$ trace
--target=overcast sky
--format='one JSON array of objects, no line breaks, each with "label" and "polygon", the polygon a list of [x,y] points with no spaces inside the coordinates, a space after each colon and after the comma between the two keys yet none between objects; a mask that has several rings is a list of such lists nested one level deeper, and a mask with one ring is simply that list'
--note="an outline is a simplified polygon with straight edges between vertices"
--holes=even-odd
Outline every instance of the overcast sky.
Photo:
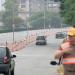
[{"label": "overcast sky", "polygon": [[0,1],[0,11],[1,9],[1,0]]},{"label": "overcast sky", "polygon": [[0,12],[3,8],[2,5],[4,2],[4,0],[0,0]]}]

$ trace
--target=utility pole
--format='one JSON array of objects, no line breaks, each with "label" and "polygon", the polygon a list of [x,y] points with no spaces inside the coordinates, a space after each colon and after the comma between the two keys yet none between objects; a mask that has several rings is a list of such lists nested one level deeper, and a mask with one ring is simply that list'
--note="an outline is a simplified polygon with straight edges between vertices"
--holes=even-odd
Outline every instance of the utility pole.
[{"label": "utility pole", "polygon": [[32,13],[31,12],[31,1],[29,0],[29,15],[30,17]]},{"label": "utility pole", "polygon": [[45,24],[46,24],[45,20],[46,16],[45,18],[46,14],[46,0],[44,0],[44,30],[45,28]]},{"label": "utility pole", "polygon": [[12,25],[13,31],[13,44],[14,42],[14,34],[15,24]]},{"label": "utility pole", "polygon": [[15,17],[14,13],[14,9],[15,3],[14,5],[15,1],[13,0],[13,22],[12,26],[13,32],[13,44],[14,42],[14,31],[15,27],[14,18]]}]

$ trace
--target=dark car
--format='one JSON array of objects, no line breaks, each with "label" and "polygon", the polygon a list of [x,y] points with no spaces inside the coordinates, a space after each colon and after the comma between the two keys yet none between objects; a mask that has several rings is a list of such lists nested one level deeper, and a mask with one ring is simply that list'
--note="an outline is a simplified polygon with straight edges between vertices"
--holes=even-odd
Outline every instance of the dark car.
[{"label": "dark car", "polygon": [[36,41],[36,45],[46,45],[47,44],[46,37],[47,36],[37,36]]},{"label": "dark car", "polygon": [[13,58],[17,56],[16,55],[12,55],[8,47],[2,47],[4,46],[0,47],[0,74],[3,73],[1,74],[8,75],[14,75],[15,62]]},{"label": "dark car", "polygon": [[62,39],[66,37],[67,37],[67,36],[66,32],[57,32],[55,37],[58,39]]}]

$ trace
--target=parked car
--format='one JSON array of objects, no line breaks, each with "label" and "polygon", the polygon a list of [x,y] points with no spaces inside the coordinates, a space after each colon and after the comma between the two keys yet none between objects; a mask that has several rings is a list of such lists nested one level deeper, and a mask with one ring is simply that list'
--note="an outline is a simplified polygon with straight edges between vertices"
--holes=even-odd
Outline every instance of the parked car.
[{"label": "parked car", "polygon": [[67,36],[66,32],[57,32],[55,37],[58,39],[62,39],[66,37],[67,37]]},{"label": "parked car", "polygon": [[8,47],[2,46],[0,48],[0,73],[4,74],[5,75],[14,75],[15,62],[13,58],[17,57],[15,56],[17,55],[12,55]]},{"label": "parked car", "polygon": [[36,41],[36,45],[46,45],[47,43],[46,36],[37,36]]}]

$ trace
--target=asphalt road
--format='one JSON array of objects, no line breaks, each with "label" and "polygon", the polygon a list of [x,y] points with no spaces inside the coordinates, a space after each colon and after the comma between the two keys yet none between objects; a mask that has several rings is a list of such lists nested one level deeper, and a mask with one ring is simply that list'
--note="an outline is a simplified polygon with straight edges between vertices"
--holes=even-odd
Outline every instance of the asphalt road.
[{"label": "asphalt road", "polygon": [[29,45],[25,48],[19,51],[12,53],[14,54],[18,55],[17,56],[15,60],[16,62],[15,71],[15,75],[57,75],[57,70],[58,66],[54,66],[50,65],[50,61],[55,59],[54,58],[53,56],[56,49],[57,51],[58,46],[61,42],[63,40],[55,39],[55,36],[54,38],[55,35],[52,35],[48,37],[47,40],[47,45],[43,46],[44,45],[37,45],[36,47],[35,42]]},{"label": "asphalt road", "polygon": [[[50,29],[44,29],[46,30],[42,29],[40,30],[36,30],[26,31],[14,32],[14,41],[19,41],[25,39],[25,37],[33,34],[38,34],[36,35],[40,34],[43,34],[45,30],[46,31]],[[13,42],[13,32],[9,32],[11,33],[0,33],[0,43],[6,43],[7,40],[8,43]],[[63,29],[57,28],[51,28],[50,31],[51,33],[55,33],[59,31],[64,31],[68,29],[66,28],[61,28]]]},{"label": "asphalt road", "polygon": [[[54,31],[56,30],[50,30],[50,32],[51,32],[49,37],[47,39],[47,45],[42,46],[44,45],[38,45],[36,46],[34,41],[33,43],[28,45],[28,46],[23,49],[12,53],[12,54],[16,54],[17,56],[15,59],[16,63],[15,68],[15,75],[57,75],[57,70],[58,66],[54,66],[50,65],[50,61],[55,59],[54,58],[54,56],[53,58],[54,53],[58,48],[58,46],[61,42],[63,40],[58,39],[55,39],[55,33],[60,30],[58,30]],[[1,36],[5,36],[5,33],[4,35],[2,34]],[[18,37],[16,38],[20,39],[21,37],[20,38]],[[2,37],[0,38],[4,39]],[[19,34],[20,36],[20,33]]]}]

